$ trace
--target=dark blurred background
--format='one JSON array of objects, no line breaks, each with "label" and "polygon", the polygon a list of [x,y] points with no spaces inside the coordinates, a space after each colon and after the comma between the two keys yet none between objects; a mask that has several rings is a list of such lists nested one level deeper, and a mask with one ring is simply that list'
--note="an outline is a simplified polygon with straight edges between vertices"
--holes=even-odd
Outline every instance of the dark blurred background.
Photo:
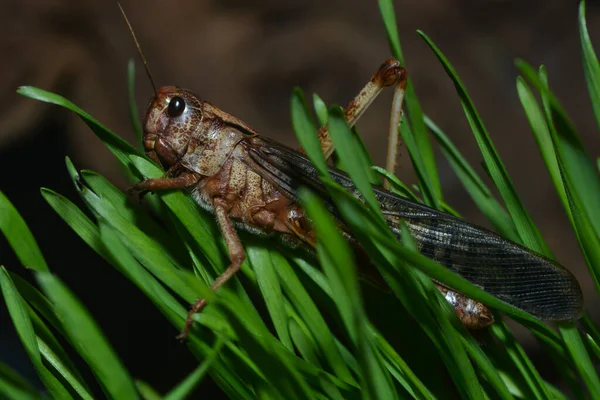
[{"label": "dark blurred background", "polygon": [[[48,187],[77,200],[64,166],[64,156],[70,156],[78,168],[97,170],[123,189],[127,187],[116,161],[80,120],[65,110],[18,96],[15,91],[19,85],[34,85],[69,98],[129,141],[134,141],[127,110],[126,69],[128,59],[135,56],[138,67],[136,94],[139,109],[144,109],[151,92],[128,31],[114,2],[50,0],[4,1],[0,21],[0,188],[12,201],[29,224],[53,272],[60,276],[88,307],[131,372],[164,393],[197,365],[186,349],[174,340],[176,332],[131,284],[85,246],[40,197],[39,187]],[[189,88],[219,107],[249,123],[265,135],[288,144],[295,143],[289,116],[289,97],[296,84],[310,94],[317,91],[327,103],[346,104],[390,54],[376,1],[318,0],[129,1],[122,2],[137,33],[158,85],[173,84]],[[600,142],[583,76],[577,24],[577,2],[558,0],[425,0],[395,2],[406,64],[425,112],[443,128],[481,174],[480,157],[449,78],[415,31],[420,28],[430,36],[453,63],[473,99],[525,203],[561,263],[573,270],[585,291],[587,310],[593,313],[597,297],[572,232],[537,151],[514,87],[517,73],[512,60],[520,56],[536,66],[544,63],[552,85],[596,159]],[[377,164],[383,165],[391,93],[384,93],[357,124]],[[446,200],[472,222],[488,226],[445,161],[439,156],[439,168]],[[2,305],[0,309],[0,359],[35,380],[33,372]],[[593,43],[600,44],[600,14],[597,1],[588,1],[587,21]],[[29,277],[1,237],[0,264]],[[406,182],[415,182],[408,156],[403,149],[398,175]],[[535,361],[537,347],[528,336],[522,336]]]}]

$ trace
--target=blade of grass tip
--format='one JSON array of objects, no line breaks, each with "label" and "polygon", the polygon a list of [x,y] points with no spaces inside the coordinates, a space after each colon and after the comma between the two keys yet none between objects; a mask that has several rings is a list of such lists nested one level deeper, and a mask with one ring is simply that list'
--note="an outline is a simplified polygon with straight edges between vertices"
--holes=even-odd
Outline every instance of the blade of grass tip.
[{"label": "blade of grass tip", "polygon": [[65,197],[47,188],[41,188],[41,194],[48,203],[54,210],[80,238],[105,259],[108,259],[102,244],[98,232],[98,227],[73,203]]},{"label": "blade of grass tip", "polygon": [[[318,255],[332,289],[334,300],[351,338],[359,354],[359,364],[363,368],[361,387],[370,398],[381,398],[390,399],[399,397],[391,383],[391,378],[382,365],[382,361],[375,349],[373,338],[367,331],[367,319],[359,289],[356,267],[353,260],[352,251],[334,223],[332,218],[321,204],[322,200],[307,190],[300,190],[299,196],[315,228],[317,240]],[[330,132],[333,138],[335,127],[331,124],[339,118],[344,121],[342,114],[329,113]]]},{"label": "blade of grass tip", "polygon": [[[256,399],[256,394],[252,386],[252,379],[245,377],[239,377],[240,365],[244,366],[246,362],[241,363],[236,360],[227,367],[227,365],[219,370],[215,369],[210,371],[211,377],[216,384],[221,388],[228,398],[235,399],[239,399],[252,400]],[[213,349],[205,344],[200,344],[196,345],[195,343],[199,343],[192,338],[190,348],[195,357],[200,360],[204,358],[204,354]],[[248,361],[248,365],[252,364]],[[222,359],[227,357],[225,355]]]},{"label": "blade of grass tip", "polygon": [[574,323],[559,323],[558,325],[560,332],[563,337],[566,346],[573,359],[576,368],[587,388],[592,398],[600,398],[600,379],[585,347],[584,343]]},{"label": "blade of grass tip", "polygon": [[565,182],[569,182],[572,187],[572,195],[577,195],[582,202],[580,211],[573,212],[574,218],[577,213],[587,214],[597,235],[600,236],[600,210],[597,206],[597,200],[600,196],[600,181],[595,167],[575,127],[558,101],[549,88],[545,70],[542,66],[538,74],[529,64],[522,60],[517,60],[516,65],[526,79],[540,92],[546,117],[546,121],[550,129],[557,155],[560,159],[559,164],[564,169],[563,178]]},{"label": "blade of grass tip", "polygon": [[164,396],[164,400],[182,400],[188,398],[200,382],[219,355],[219,353],[224,343],[223,339],[219,338],[216,343],[212,352],[208,354],[203,362],[187,377],[183,381]]},{"label": "blade of grass tip", "polygon": [[130,118],[133,130],[136,138],[136,142],[139,148],[143,151],[143,147],[142,140],[143,132],[140,120],[138,116],[138,110],[135,99],[135,61],[131,58],[128,63],[127,73],[128,85],[128,92],[129,110]]},{"label": "blade of grass tip", "polygon": [[114,399],[137,399],[138,395],[130,375],[116,355],[110,345],[101,332],[98,326],[89,313],[64,284],[57,278],[48,273],[39,272],[36,277],[43,290],[55,304],[56,312],[61,320],[73,346],[90,367],[107,395]]},{"label": "blade of grass tip", "polygon": [[412,191],[412,190],[397,177],[388,171],[383,168],[377,166],[373,166],[372,169],[383,177],[388,180],[391,185],[390,190],[394,193],[406,198],[415,202],[422,202]]},{"label": "blade of grass tip", "polygon": [[436,140],[440,146],[445,157],[449,162],[452,168],[467,191],[477,206],[500,234],[513,241],[519,241],[519,236],[514,224],[500,203],[496,200],[491,192],[472,167],[446,134],[431,120],[426,117],[426,123]]},{"label": "blade of grass tip", "polygon": [[322,152],[320,144],[316,133],[317,131],[315,124],[308,107],[303,93],[300,88],[295,88],[292,94],[290,106],[291,112],[292,125],[297,138],[301,146],[310,157],[313,164],[322,175],[326,174],[327,166],[325,158]]},{"label": "blade of grass tip", "polygon": [[24,267],[39,271],[48,271],[49,269],[37,244],[34,237],[25,222],[16,209],[4,194],[0,190],[0,229],[6,238],[11,247]]},{"label": "blade of grass tip", "polygon": [[289,333],[288,316],[285,310],[284,304],[284,299],[278,277],[275,271],[275,267],[270,256],[269,251],[262,246],[247,245],[245,249],[249,260],[256,275],[258,285],[270,315],[272,323],[279,338],[283,345],[291,351],[293,351],[293,344]]},{"label": "blade of grass tip", "polygon": [[[429,138],[429,134],[425,125],[423,112],[415,92],[409,73],[404,100],[408,114],[411,123],[412,129],[405,130],[406,136],[403,135],[404,140],[410,137],[422,159],[423,163],[418,166],[419,170],[418,173],[420,185],[424,191],[431,191],[424,196],[427,197],[430,193],[433,204],[437,204],[437,200],[442,198],[442,191],[432,146]],[[379,6],[391,51],[393,56],[404,65],[404,61],[401,48],[393,2],[392,0],[379,0]],[[401,127],[406,124],[401,123]]]},{"label": "blade of grass tip", "polygon": [[328,110],[326,105],[324,101],[315,93],[313,95],[313,106],[320,126],[324,126],[327,124],[328,114]]},{"label": "blade of grass tip", "polygon": [[117,158],[121,163],[129,169],[130,167],[130,161],[129,156],[133,154],[141,157],[145,157],[143,153],[112,132],[91,116],[72,102],[61,96],[41,89],[29,86],[23,86],[18,89],[17,93],[33,99],[52,104],[58,105],[76,113],[91,129],[96,135],[109,149]]},{"label": "blade of grass tip", "polygon": [[23,299],[17,290],[8,273],[4,267],[0,265],[0,287],[9,316],[10,316],[18,336],[24,347],[40,379],[49,393],[53,398],[68,399],[73,399],[67,390],[62,384],[47,368],[42,362],[36,336]]},{"label": "blade of grass tip", "polygon": [[506,169],[482,121],[479,116],[473,103],[453,67],[444,55],[428,36],[419,30],[418,33],[432,50],[453,82],[465,113],[483,157],[486,166],[490,173],[492,179],[497,187],[520,236],[523,243],[533,249],[547,255],[551,254],[550,250],[520,199],[514,187]]},{"label": "blade of grass tip", "polygon": [[[550,91],[545,69],[541,67],[538,75],[533,74],[534,84],[541,93],[543,106],[557,156],[558,163],[569,206],[569,212],[573,217],[574,229],[583,252],[591,275],[598,291],[600,288],[600,254],[597,250],[600,243],[600,213],[596,204],[600,194],[600,181],[593,165],[592,160],[588,157],[586,149],[573,124],[569,119],[564,110]],[[530,73],[534,70],[523,62],[519,68],[526,73]],[[532,80],[529,75],[528,80]]]},{"label": "blade of grass tip", "polygon": [[568,205],[567,197],[559,167],[556,153],[544,114],[542,112],[533,93],[522,77],[517,78],[517,91],[523,108],[525,112],[539,149],[541,154],[562,204],[565,209],[571,222],[573,218]]},{"label": "blade of grass tip", "polygon": [[597,360],[600,360],[600,347],[599,345],[594,339],[591,335],[587,334],[586,337],[588,344],[592,350]]},{"label": "blade of grass tip", "polygon": [[152,386],[145,382],[140,380],[136,380],[135,383],[138,392],[143,400],[162,400],[163,398]]},{"label": "blade of grass tip", "polygon": [[[571,175],[572,171],[564,163],[565,159],[569,161],[575,161],[565,157],[564,149],[573,147],[571,142],[569,145],[560,147],[560,132],[567,130],[572,138],[577,139],[578,135],[559,104],[550,100],[546,70],[542,67],[539,72],[539,78],[543,85],[542,100],[546,114],[547,122],[553,135],[553,143],[557,149],[557,164],[564,182],[565,196],[571,209],[572,223],[577,223],[581,221],[583,225],[589,226],[589,217],[586,213],[574,212],[572,205],[576,204],[577,210],[581,210],[582,204],[580,196],[582,192],[576,190],[574,182],[578,182],[581,188],[585,176]],[[600,382],[589,357],[582,339],[573,323],[560,323],[558,326],[564,342],[577,370],[593,397],[600,396]],[[590,257],[600,256],[597,251],[598,236],[593,234],[582,237],[580,230],[576,228],[576,232],[580,243],[584,242],[589,244],[582,246],[589,266]],[[583,161],[583,167],[590,172],[594,171],[590,160],[584,154],[584,160],[574,160],[578,162]],[[592,273],[598,286],[597,275],[591,264]],[[589,245],[590,241],[595,242],[591,250]],[[589,187],[589,182],[586,181],[585,186]],[[574,143],[582,144],[576,139]],[[597,180],[597,176],[592,178]]]},{"label": "blade of grass tip", "polygon": [[591,319],[589,315],[585,314],[584,315],[580,321],[580,322],[584,328],[584,331],[588,334],[592,336],[596,342],[600,343],[600,331],[597,326],[595,322]]},{"label": "blade of grass tip", "polygon": [[582,51],[582,57],[584,73],[586,79],[588,91],[590,96],[593,109],[597,122],[600,126],[600,65],[589,36],[586,21],[586,16],[585,1],[581,0],[579,8],[579,29]]}]

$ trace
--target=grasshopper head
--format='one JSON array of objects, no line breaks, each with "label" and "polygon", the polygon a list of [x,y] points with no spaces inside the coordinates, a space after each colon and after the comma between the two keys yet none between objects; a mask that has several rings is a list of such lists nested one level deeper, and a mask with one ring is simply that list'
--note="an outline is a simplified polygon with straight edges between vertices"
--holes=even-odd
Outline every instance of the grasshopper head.
[{"label": "grasshopper head", "polygon": [[181,160],[187,149],[191,138],[200,125],[202,114],[203,102],[190,92],[175,86],[166,86],[159,89],[153,97],[146,113],[143,129],[143,140],[145,151],[151,158],[159,160],[164,168],[168,168]]}]

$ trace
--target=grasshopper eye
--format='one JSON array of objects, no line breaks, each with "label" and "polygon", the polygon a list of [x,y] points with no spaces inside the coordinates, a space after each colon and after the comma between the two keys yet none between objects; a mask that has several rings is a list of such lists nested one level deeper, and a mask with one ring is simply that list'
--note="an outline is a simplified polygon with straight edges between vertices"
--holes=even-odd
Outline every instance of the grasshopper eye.
[{"label": "grasshopper eye", "polygon": [[182,97],[176,96],[171,99],[169,103],[167,112],[168,112],[169,117],[173,118],[177,117],[181,115],[185,109],[185,101]]}]

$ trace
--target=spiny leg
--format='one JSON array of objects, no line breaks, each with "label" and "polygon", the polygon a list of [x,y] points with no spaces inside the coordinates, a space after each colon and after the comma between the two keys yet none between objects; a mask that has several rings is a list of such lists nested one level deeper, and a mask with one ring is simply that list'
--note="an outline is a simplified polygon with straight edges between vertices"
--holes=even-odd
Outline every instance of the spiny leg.
[{"label": "spiny leg", "polygon": [[[211,290],[215,291],[219,288],[238,272],[242,263],[245,258],[245,253],[244,249],[233,224],[227,213],[228,209],[226,202],[222,199],[216,197],[213,202],[215,212],[220,229],[224,236],[231,263],[223,273],[215,279],[211,286]],[[194,321],[193,316],[200,311],[206,306],[206,302],[204,298],[199,298],[191,307],[186,319],[183,330],[177,338],[181,340],[185,340],[189,334]]]},{"label": "spiny leg", "polygon": [[[358,120],[373,102],[383,89],[397,84],[397,94],[401,90],[401,95],[399,103],[395,100],[394,103],[398,103],[401,110],[404,90],[406,83],[406,71],[396,59],[388,59],[379,67],[370,80],[348,105],[344,110],[346,119],[350,127],[353,127]],[[326,125],[319,129],[317,133],[323,153],[327,159],[333,154],[334,147]],[[395,94],[395,99],[399,95]],[[300,149],[301,153],[304,150]]]},{"label": "spiny leg", "polygon": [[[398,154],[397,156],[399,141],[399,126],[402,116],[402,108],[405,90],[407,82],[406,75],[396,86],[391,109],[389,130],[388,139],[388,149],[386,163],[386,170],[393,174],[395,173]],[[389,183],[386,178],[384,182],[384,187],[389,190]]]},{"label": "spiny leg", "polygon": [[[386,169],[393,174],[396,168],[399,135],[398,130],[402,115],[402,107],[407,81],[406,71],[396,59],[387,59],[378,69],[367,84],[344,110],[346,118],[350,127],[354,125],[385,87],[396,85],[391,108],[388,141],[388,150],[386,164]],[[486,306],[459,293],[453,291],[435,282],[436,286],[455,310],[462,323],[469,329],[478,329],[486,327],[495,321],[493,316]],[[329,134],[327,126],[323,126],[317,131],[323,154],[328,159],[334,151],[334,146]],[[388,188],[387,179],[383,185]]]},{"label": "spiny leg", "polygon": [[139,182],[129,189],[129,193],[133,194],[136,193],[141,197],[147,192],[169,190],[183,189],[191,186],[198,182],[199,177],[196,173],[190,172],[184,172],[175,177],[166,177],[147,179],[143,181]]}]

